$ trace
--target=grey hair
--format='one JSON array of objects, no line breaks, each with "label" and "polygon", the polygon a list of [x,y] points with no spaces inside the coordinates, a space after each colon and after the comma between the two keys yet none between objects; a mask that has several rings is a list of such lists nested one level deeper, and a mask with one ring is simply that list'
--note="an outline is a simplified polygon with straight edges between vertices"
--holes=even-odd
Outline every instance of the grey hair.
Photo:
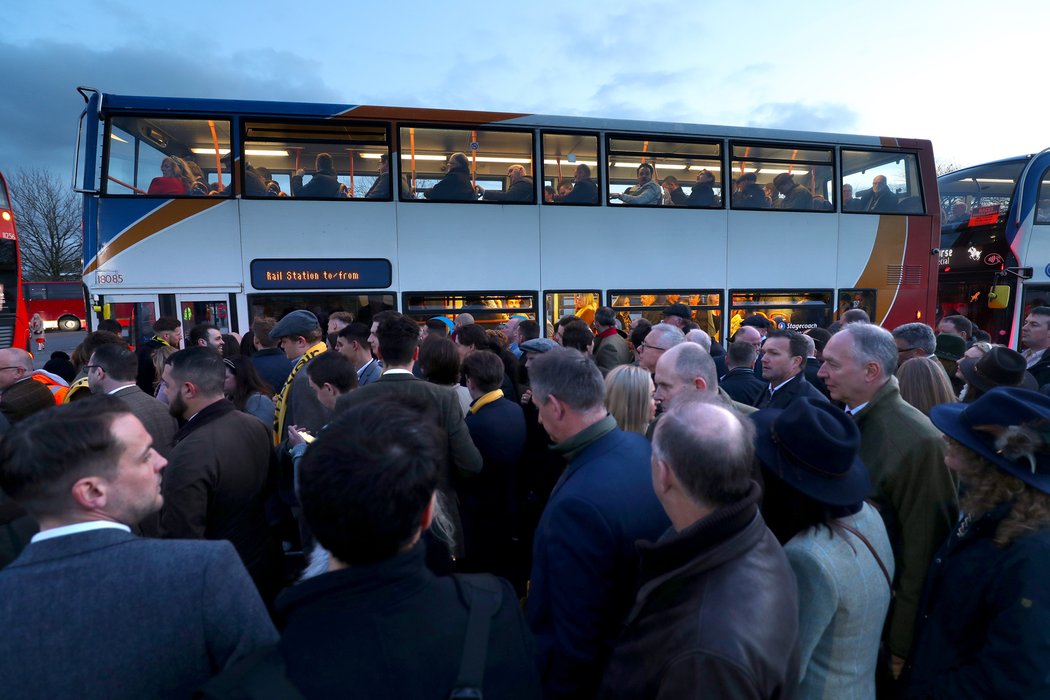
[{"label": "grey hair", "polygon": [[571,409],[578,412],[587,412],[604,406],[605,385],[601,373],[593,359],[577,350],[563,347],[554,349],[532,358],[528,370],[533,396],[544,405],[550,396],[554,395]]},{"label": "grey hair", "polygon": [[814,340],[809,335],[802,334],[802,339],[806,346],[807,358],[811,357],[815,357],[816,348]]},{"label": "grey hair", "polygon": [[695,343],[688,343],[675,350],[674,360],[673,371],[679,380],[685,383],[691,383],[698,377],[703,378],[708,391],[717,391],[717,370],[713,360],[708,352]]},{"label": "grey hair", "polygon": [[673,325],[665,323],[659,323],[652,326],[650,332],[650,336],[654,333],[661,333],[660,339],[664,339],[669,342],[663,343],[668,349],[686,341],[684,333],[677,327]]},{"label": "grey hair", "polygon": [[933,355],[936,349],[936,339],[933,331],[931,327],[923,323],[914,322],[900,325],[892,331],[892,336],[905,342],[909,347],[921,349],[927,355]]},{"label": "grey hair", "polygon": [[852,323],[843,327],[840,332],[851,336],[853,344],[852,356],[857,363],[863,365],[873,362],[878,364],[884,379],[887,379],[895,373],[897,365],[898,355],[897,348],[891,333],[880,326],[863,323]]},{"label": "grey hair", "polygon": [[700,329],[693,329],[688,332],[685,337],[687,342],[691,342],[699,345],[709,352],[711,349],[711,339],[708,333]]}]

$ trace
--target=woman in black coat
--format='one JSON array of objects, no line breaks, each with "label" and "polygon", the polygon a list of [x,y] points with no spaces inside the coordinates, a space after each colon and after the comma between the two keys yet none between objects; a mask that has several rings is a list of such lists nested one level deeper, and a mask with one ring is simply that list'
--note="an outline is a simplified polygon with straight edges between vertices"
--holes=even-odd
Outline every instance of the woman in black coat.
[{"label": "woman in black coat", "polygon": [[995,388],[971,404],[942,404],[931,409],[930,420],[947,435],[946,465],[960,477],[962,519],[929,566],[913,647],[901,681],[903,698],[1050,698],[1050,555],[1050,398],[1019,388]]}]

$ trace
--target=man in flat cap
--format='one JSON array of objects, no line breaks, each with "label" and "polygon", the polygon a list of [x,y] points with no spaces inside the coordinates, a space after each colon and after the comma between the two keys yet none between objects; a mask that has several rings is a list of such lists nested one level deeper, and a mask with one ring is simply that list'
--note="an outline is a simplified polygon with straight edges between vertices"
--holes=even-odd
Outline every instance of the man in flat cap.
[{"label": "man in flat cap", "polygon": [[287,429],[292,426],[315,434],[330,420],[330,412],[320,402],[311,387],[305,370],[308,363],[316,356],[326,351],[327,347],[323,341],[319,321],[314,314],[306,310],[295,310],[284,316],[270,332],[270,338],[278,343],[288,359],[294,363],[287,379],[277,395],[274,428],[274,444],[278,446],[287,436]]}]

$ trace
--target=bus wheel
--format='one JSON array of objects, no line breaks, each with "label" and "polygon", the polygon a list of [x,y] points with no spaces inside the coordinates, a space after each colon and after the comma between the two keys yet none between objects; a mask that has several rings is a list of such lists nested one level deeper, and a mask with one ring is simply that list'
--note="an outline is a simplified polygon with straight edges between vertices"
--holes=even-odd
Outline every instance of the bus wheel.
[{"label": "bus wheel", "polygon": [[80,330],[81,326],[80,320],[73,316],[62,316],[57,323],[58,329],[64,331],[76,331]]}]

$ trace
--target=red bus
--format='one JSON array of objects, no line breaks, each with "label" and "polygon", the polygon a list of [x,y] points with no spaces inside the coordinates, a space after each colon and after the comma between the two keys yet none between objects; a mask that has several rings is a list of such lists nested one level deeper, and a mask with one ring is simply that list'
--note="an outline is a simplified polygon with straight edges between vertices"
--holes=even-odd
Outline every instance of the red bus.
[{"label": "red bus", "polygon": [[2,173],[0,173],[0,348],[15,347],[26,348],[28,341],[28,318],[25,305],[22,300],[21,264],[14,215],[7,185]]},{"label": "red bus", "polygon": [[86,327],[86,306],[82,283],[75,281],[46,281],[44,282],[25,282],[24,285],[27,314],[30,319],[36,314],[40,314],[46,329],[55,329],[65,331],[75,331]]}]

